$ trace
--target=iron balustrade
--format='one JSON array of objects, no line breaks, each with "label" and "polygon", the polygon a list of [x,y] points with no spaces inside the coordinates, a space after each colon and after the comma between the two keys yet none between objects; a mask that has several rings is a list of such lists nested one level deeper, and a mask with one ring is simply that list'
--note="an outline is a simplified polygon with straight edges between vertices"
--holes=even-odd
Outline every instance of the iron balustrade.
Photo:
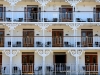
[{"label": "iron balustrade", "polygon": [[[76,36],[61,36],[63,37],[52,36],[54,37],[50,36],[34,36],[30,37],[16,36],[12,36],[12,43],[11,41],[11,36],[3,36],[5,37],[0,37],[0,47],[11,47],[11,42],[12,44],[12,47],[44,47],[42,46],[49,47],[100,47],[100,36],[87,37],[86,35],[86,37]],[[44,37],[45,41],[44,43],[43,41],[43,37]]]},{"label": "iron balustrade", "polygon": [[[76,12],[71,11],[67,12],[63,11],[61,12],[59,11],[37,11],[36,13],[32,13],[29,11],[4,11],[6,12],[0,12],[2,15],[0,18],[0,22],[12,22],[12,18],[13,20],[13,22],[43,22],[43,12],[44,12],[44,22],[100,22],[100,13],[95,11],[74,11]],[[13,19],[12,16],[12,12],[13,12]]]}]

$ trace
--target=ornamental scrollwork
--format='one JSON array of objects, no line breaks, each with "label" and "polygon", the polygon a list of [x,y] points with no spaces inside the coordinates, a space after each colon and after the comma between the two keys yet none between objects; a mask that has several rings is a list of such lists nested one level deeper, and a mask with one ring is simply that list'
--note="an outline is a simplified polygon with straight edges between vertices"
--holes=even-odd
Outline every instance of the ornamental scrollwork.
[{"label": "ornamental scrollwork", "polygon": [[17,55],[17,53],[21,52],[18,50],[13,50],[12,53],[13,56]]},{"label": "ornamental scrollwork", "polygon": [[70,23],[65,25],[70,26],[68,27],[72,28],[72,30],[77,30],[80,26],[84,25],[81,23]]},{"label": "ornamental scrollwork", "polygon": [[19,24],[15,23],[11,24],[13,23],[8,23],[6,24],[2,24],[8,27],[10,31],[11,30],[15,30],[16,27],[22,24],[17,23]]},{"label": "ornamental scrollwork", "polygon": [[39,50],[35,51],[41,56],[44,57],[48,56],[52,51],[50,50]]},{"label": "ornamental scrollwork", "polygon": [[53,1],[51,0],[34,0],[37,2],[41,4],[41,6],[45,6],[47,3]]},{"label": "ornamental scrollwork", "polygon": [[37,23],[39,24],[34,24],[40,27],[42,31],[43,30],[47,30],[45,29],[52,25],[53,24],[47,23],[43,24],[41,23]]},{"label": "ornamental scrollwork", "polygon": [[7,1],[11,6],[15,6],[15,4],[16,4],[20,1],[22,0],[4,0]]},{"label": "ornamental scrollwork", "polygon": [[82,2],[82,0],[65,0],[65,2],[69,2],[67,3],[72,4],[70,5],[75,7],[79,2]]},{"label": "ornamental scrollwork", "polygon": [[10,56],[10,50],[5,50],[1,52],[5,53],[7,56]]},{"label": "ornamental scrollwork", "polygon": [[7,55],[7,56],[12,57],[16,55],[17,55],[17,53],[21,51],[17,50],[11,50],[13,51],[9,50],[3,50],[5,51],[1,51]]},{"label": "ornamental scrollwork", "polygon": [[81,56],[83,52],[82,48],[81,50],[74,49],[76,50],[71,50],[67,51],[70,52],[72,56],[77,57]]}]

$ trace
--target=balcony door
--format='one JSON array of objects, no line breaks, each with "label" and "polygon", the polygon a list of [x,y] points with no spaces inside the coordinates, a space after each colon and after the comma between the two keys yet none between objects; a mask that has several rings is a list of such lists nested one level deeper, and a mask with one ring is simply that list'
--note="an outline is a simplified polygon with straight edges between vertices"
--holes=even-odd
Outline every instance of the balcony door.
[{"label": "balcony door", "polygon": [[52,46],[55,47],[62,47],[63,45],[63,29],[52,29]]},{"label": "balcony door", "polygon": [[100,5],[97,5],[96,8],[96,15],[95,13],[96,17],[96,22],[100,22]]},{"label": "balcony door", "polygon": [[62,6],[63,7],[59,8],[60,14],[60,20],[64,22],[68,22],[72,21],[73,17],[73,16],[72,12],[73,14],[72,10],[73,11],[71,6],[62,5]]},{"label": "balcony door", "polygon": [[2,6],[4,5],[0,5],[0,21],[5,21],[5,17],[6,13],[4,12],[6,12],[6,8],[4,7]]},{"label": "balcony door", "polygon": [[25,12],[25,21],[32,22],[36,22],[40,20],[40,18],[41,12],[40,14],[41,8],[38,8],[38,5],[26,5],[28,6],[24,8]]},{"label": "balcony door", "polygon": [[4,47],[4,29],[0,29],[0,47]]},{"label": "balcony door", "polygon": [[23,29],[23,46],[26,47],[34,47],[34,29]]},{"label": "balcony door", "polygon": [[93,70],[95,74],[98,70],[98,59],[97,52],[86,52],[85,55],[85,59],[86,71],[91,71],[92,75],[93,73],[92,74]]},{"label": "balcony door", "polygon": [[33,73],[34,71],[34,52],[22,52],[22,73]]},{"label": "balcony door", "polygon": [[81,32],[81,38],[82,46],[85,47],[92,47],[93,45],[93,29],[82,29]]},{"label": "balcony door", "polygon": [[66,70],[66,63],[67,61],[66,56],[67,56],[65,52],[54,52],[53,57],[54,68],[56,71],[57,72],[62,72],[60,71],[65,72]]}]

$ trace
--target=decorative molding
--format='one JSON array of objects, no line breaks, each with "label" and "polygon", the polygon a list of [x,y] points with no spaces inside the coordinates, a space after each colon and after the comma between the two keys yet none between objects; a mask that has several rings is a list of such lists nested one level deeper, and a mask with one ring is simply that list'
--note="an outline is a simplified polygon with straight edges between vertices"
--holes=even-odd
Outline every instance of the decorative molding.
[{"label": "decorative molding", "polygon": [[66,3],[67,1],[70,5],[75,7],[79,2],[82,2],[82,0],[65,0]]},{"label": "decorative molding", "polygon": [[16,27],[22,24],[16,23],[4,23],[6,24],[2,24],[8,27],[10,31],[11,30],[15,30]]},{"label": "decorative molding", "polygon": [[11,52],[11,48],[10,50],[5,50],[1,52],[5,53],[7,56],[11,57],[16,56],[18,52],[21,52],[18,50],[12,50]]},{"label": "decorative molding", "polygon": [[96,2],[100,2],[100,0],[96,0]]},{"label": "decorative molding", "polygon": [[16,4],[20,1],[22,0],[4,0],[7,1],[11,6],[15,6],[15,4]]},{"label": "decorative molding", "polygon": [[44,50],[38,50],[36,51],[40,56],[45,57],[49,55],[52,51],[51,50],[47,50],[43,49]]},{"label": "decorative molding", "polygon": [[53,0],[34,0],[37,2],[41,4],[41,6],[47,6],[45,5]]},{"label": "decorative molding", "polygon": [[72,28],[72,30],[76,30],[81,26],[84,24],[80,23],[68,23],[70,24],[65,24],[68,26]]},{"label": "decorative molding", "polygon": [[100,23],[98,23],[97,26],[100,26]]},{"label": "decorative molding", "polygon": [[72,56],[77,57],[81,56],[83,52],[83,50],[82,49],[78,50],[77,49],[74,49],[67,51],[70,52]]},{"label": "decorative molding", "polygon": [[37,23],[39,24],[34,24],[40,27],[42,31],[43,30],[47,30],[45,29],[52,25],[53,24],[48,23],[42,24],[44,23]]}]

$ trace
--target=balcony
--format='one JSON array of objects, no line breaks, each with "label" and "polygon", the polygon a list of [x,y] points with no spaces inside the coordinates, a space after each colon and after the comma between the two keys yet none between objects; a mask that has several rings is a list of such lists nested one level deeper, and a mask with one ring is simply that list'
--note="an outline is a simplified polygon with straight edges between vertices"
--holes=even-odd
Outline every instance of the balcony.
[{"label": "balcony", "polygon": [[[76,75],[76,73],[80,75],[95,75],[100,74],[100,71],[98,69],[100,66],[97,64],[92,64],[88,63],[88,65],[83,65],[79,64],[77,67],[78,69],[76,72],[76,65],[75,64],[61,63],[55,63],[51,65],[46,63],[44,69],[45,67],[45,70],[46,74],[51,75],[57,75],[61,74],[62,75],[67,75],[65,74],[70,75]],[[36,65],[32,63],[23,63],[18,65],[20,65],[20,66],[13,64],[12,65],[12,73],[15,74],[27,74],[28,75],[30,72],[30,74],[34,74],[37,75],[42,74],[42,70],[43,70],[42,64],[39,65],[39,64]],[[4,65],[4,66],[3,68],[1,64],[1,68],[3,69],[0,70],[2,74],[9,74],[10,72],[9,73],[10,67],[9,65]]]},{"label": "balcony", "polygon": [[63,48],[70,47],[100,47],[100,36],[87,37],[73,36],[69,36],[59,37],[45,36],[46,37],[41,36],[27,37],[17,36],[13,36],[12,38],[12,45],[11,43],[11,37],[0,37],[0,47],[11,47],[11,44],[13,48],[14,47],[65,47]]},{"label": "balcony", "polygon": [[[43,12],[43,11],[39,11],[35,13],[33,13],[26,11],[13,11],[13,19],[12,16],[12,12],[10,11],[6,11],[8,12],[1,12],[0,21],[1,22],[13,22],[11,21],[16,22],[43,22],[43,19],[45,23],[46,22],[87,22],[85,23],[90,22],[100,22],[100,14],[93,11],[94,12],[90,11],[81,11],[71,12],[73,11],[67,12],[63,12],[65,13],[58,11],[44,11],[44,14]],[[44,19],[43,18],[43,13],[44,15]]]}]

